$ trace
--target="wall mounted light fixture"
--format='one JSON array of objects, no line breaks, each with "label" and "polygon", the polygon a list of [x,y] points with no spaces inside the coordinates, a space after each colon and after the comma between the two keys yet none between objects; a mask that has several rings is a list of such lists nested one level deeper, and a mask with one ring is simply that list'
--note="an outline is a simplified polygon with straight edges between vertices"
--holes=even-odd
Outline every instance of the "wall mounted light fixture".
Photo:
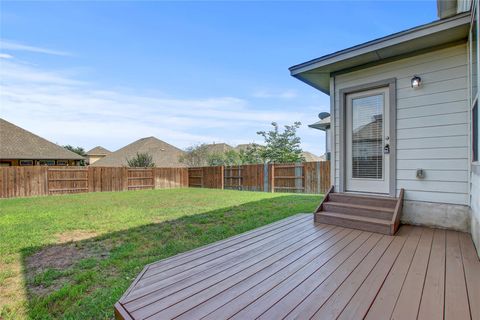
[{"label": "wall mounted light fixture", "polygon": [[411,86],[412,88],[416,88],[420,87],[422,81],[420,77],[416,75],[414,75],[414,76],[411,80]]}]

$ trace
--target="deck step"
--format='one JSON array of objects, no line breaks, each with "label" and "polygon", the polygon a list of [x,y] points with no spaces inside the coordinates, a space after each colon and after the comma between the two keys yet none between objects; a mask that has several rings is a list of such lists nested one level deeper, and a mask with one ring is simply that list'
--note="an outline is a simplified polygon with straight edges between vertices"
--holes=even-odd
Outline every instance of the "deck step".
[{"label": "deck step", "polygon": [[366,231],[375,232],[385,234],[391,234],[391,221],[383,219],[374,218],[342,213],[323,211],[316,214],[316,222],[335,225],[350,228],[358,229]]},{"label": "deck step", "polygon": [[365,195],[346,193],[331,193],[329,196],[329,202],[335,202],[353,204],[366,206],[370,206],[388,208],[394,209],[398,200],[399,199],[391,197],[375,196]]},{"label": "deck step", "polygon": [[361,205],[349,203],[333,202],[326,202],[323,206],[323,210],[329,212],[348,214],[380,219],[391,221],[392,217],[394,213],[394,208],[388,208],[382,207]]}]

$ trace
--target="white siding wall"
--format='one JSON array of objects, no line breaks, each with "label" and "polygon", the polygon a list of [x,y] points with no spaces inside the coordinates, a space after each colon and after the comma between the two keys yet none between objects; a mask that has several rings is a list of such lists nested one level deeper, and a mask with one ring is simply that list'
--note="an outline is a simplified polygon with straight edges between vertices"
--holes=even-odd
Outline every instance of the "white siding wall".
[{"label": "white siding wall", "polygon": [[[467,70],[467,47],[463,44],[428,53],[336,76],[335,85],[335,186],[339,186],[339,90],[359,85],[392,78],[397,78],[397,164],[396,181],[397,193],[401,187],[406,190],[405,199],[410,200],[469,205],[468,175],[469,136]],[[410,81],[414,74],[422,77],[422,87],[415,90],[411,88]],[[418,167],[426,171],[426,178],[422,180],[415,179],[415,171]]]}]

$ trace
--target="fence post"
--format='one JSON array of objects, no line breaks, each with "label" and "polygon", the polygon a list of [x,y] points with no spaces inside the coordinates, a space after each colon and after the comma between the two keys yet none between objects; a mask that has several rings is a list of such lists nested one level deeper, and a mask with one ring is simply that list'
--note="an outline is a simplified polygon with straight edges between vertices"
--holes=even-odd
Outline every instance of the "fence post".
[{"label": "fence post", "polygon": [[225,171],[225,166],[221,166],[221,188],[223,191],[224,187]]},{"label": "fence post", "polygon": [[48,195],[50,194],[49,185],[49,181],[48,183],[49,177],[48,178],[49,172],[49,168],[47,167],[45,167],[45,182],[44,180],[46,193]]},{"label": "fence post", "polygon": [[[303,163],[295,163],[295,168],[294,173],[296,177],[303,176],[304,172],[304,168],[302,164]],[[295,184],[296,192],[299,192],[303,186],[303,178],[295,178]],[[303,193],[304,192],[307,190],[303,189]]]},{"label": "fence post", "polygon": [[269,165],[266,163],[264,163],[263,168],[264,166],[263,172],[264,170],[264,176],[263,174],[264,180],[264,192],[269,192]]},{"label": "fence post", "polygon": [[275,164],[271,164],[270,167],[271,165],[271,175],[270,179],[271,183],[271,192],[274,193],[275,191]]},{"label": "fence post", "polygon": [[321,173],[320,171],[321,165],[320,161],[317,161],[316,164],[317,182],[317,188],[316,193],[320,194],[322,190],[322,188],[321,181],[322,183]]}]

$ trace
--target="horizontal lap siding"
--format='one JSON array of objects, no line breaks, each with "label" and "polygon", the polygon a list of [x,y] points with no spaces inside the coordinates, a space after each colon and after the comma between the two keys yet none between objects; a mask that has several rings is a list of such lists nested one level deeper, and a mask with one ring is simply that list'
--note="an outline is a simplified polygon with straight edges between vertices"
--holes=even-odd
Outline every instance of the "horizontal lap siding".
[{"label": "horizontal lap siding", "polygon": [[[468,166],[469,148],[468,137],[469,127],[467,73],[467,47],[463,44],[345,74],[337,75],[335,79],[335,171],[335,185],[339,186],[339,154],[340,142],[339,120],[340,90],[347,88],[396,77],[397,93],[397,193],[400,188],[406,189],[405,198],[409,200],[425,201],[468,205]],[[422,79],[422,87],[415,90],[411,88],[410,82],[412,75],[419,75]],[[426,176],[423,180],[416,179],[415,174],[417,168],[424,168]]]}]

